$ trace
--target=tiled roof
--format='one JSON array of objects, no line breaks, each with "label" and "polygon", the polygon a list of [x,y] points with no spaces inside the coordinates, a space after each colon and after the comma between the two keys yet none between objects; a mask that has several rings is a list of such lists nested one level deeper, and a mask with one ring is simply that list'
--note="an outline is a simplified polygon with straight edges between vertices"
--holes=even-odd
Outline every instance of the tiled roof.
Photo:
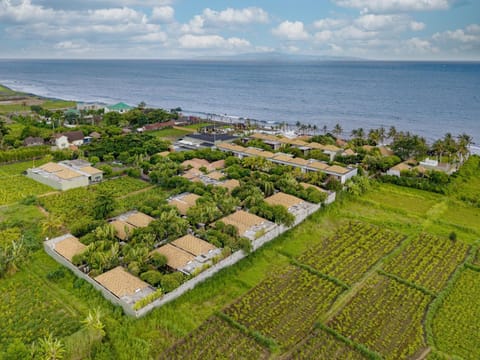
[{"label": "tiled roof", "polygon": [[217,186],[223,187],[229,190],[230,193],[234,188],[240,186],[240,182],[238,180],[234,179],[230,179],[223,182],[217,184]]},{"label": "tiled roof", "polygon": [[192,235],[186,235],[172,242],[171,244],[177,247],[190,253],[195,256],[200,256],[198,255],[207,254],[211,250],[215,250],[216,247],[209,243]]},{"label": "tiled roof", "polygon": [[322,188],[315,185],[310,184],[302,182],[299,184],[305,189],[309,188],[313,188],[321,192],[327,192],[326,190],[322,189]]},{"label": "tiled roof", "polygon": [[326,171],[332,172],[338,174],[342,174],[342,175],[347,173],[351,171],[352,170],[336,165],[334,165],[327,168]]},{"label": "tiled roof", "polygon": [[84,172],[91,175],[99,174],[103,173],[102,171],[91,166],[88,166],[80,168],[80,171]]},{"label": "tiled roof", "polygon": [[304,202],[305,201],[301,199],[292,195],[287,194],[282,192],[279,192],[265,199],[265,203],[266,202],[271,205],[281,205],[288,209],[293,206],[300,204]]},{"label": "tiled roof", "polygon": [[313,161],[309,163],[308,166],[319,170],[324,170],[328,168],[329,167],[328,164],[318,161]]},{"label": "tiled roof", "polygon": [[219,180],[225,176],[224,174],[218,171],[214,171],[210,173],[207,176],[212,179],[215,180]]},{"label": "tiled roof", "polygon": [[254,226],[259,225],[266,221],[266,220],[256,215],[247,212],[242,210],[235,211],[236,212],[219,220],[228,225],[234,225],[238,229],[240,237],[247,231]]},{"label": "tiled roof", "polygon": [[153,252],[157,252],[163,255],[167,258],[167,265],[172,268],[178,270],[182,268],[195,259],[195,256],[185,251],[170,244],[163,245],[159,248],[154,250]]},{"label": "tiled roof", "polygon": [[71,236],[55,244],[54,250],[65,258],[72,262],[72,257],[83,252],[87,247],[78,240],[78,238]]},{"label": "tiled roof", "polygon": [[147,283],[143,281],[129,273],[124,269],[120,266],[115,268],[100,275],[94,278],[95,280],[119,298],[120,298],[126,295],[132,295],[136,293],[136,291],[144,289],[150,286]]},{"label": "tiled roof", "polygon": [[186,215],[188,209],[193,206],[196,205],[196,200],[201,197],[200,196],[195,194],[190,193],[180,196],[174,198],[169,201],[169,204],[177,207],[181,215]]},{"label": "tiled roof", "polygon": [[126,222],[118,220],[114,220],[109,223],[114,227],[116,235],[119,239],[124,240],[127,238],[127,234],[126,229],[128,229],[130,237],[133,232],[135,228],[134,226]]},{"label": "tiled roof", "polygon": [[130,224],[136,227],[144,227],[148,226],[151,222],[155,220],[154,218],[141,212],[134,212],[133,214],[129,215],[126,221]]},{"label": "tiled roof", "polygon": [[194,159],[184,161],[181,165],[185,167],[190,166],[193,168],[198,169],[202,167],[208,167],[209,163],[207,160],[203,159],[194,158]]}]

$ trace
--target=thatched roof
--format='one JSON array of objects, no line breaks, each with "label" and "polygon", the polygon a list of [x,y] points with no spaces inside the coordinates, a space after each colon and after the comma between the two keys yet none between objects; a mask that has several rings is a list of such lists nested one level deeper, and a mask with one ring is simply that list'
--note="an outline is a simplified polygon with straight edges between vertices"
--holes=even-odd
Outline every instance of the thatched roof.
[{"label": "thatched roof", "polygon": [[119,266],[94,278],[95,280],[119,298],[127,295],[131,295],[150,286],[147,283],[129,273],[123,268]]}]

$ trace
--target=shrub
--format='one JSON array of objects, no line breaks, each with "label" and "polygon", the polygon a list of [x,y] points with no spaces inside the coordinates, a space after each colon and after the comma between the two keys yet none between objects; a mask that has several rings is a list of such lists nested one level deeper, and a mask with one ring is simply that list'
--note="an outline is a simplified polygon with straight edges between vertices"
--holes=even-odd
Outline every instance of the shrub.
[{"label": "shrub", "polygon": [[161,282],[161,286],[164,290],[165,292],[169,292],[175,289],[182,284],[183,280],[183,274],[179,272],[173,272],[175,273],[168,274],[163,276]]},{"label": "shrub", "polygon": [[150,270],[145,272],[140,275],[141,279],[145,281],[153,286],[158,286],[161,282],[163,276],[159,271],[155,270]]},{"label": "shrub", "polygon": [[53,281],[55,281],[60,280],[60,279],[65,277],[65,270],[61,267],[49,272],[48,272],[46,276],[48,280]]}]

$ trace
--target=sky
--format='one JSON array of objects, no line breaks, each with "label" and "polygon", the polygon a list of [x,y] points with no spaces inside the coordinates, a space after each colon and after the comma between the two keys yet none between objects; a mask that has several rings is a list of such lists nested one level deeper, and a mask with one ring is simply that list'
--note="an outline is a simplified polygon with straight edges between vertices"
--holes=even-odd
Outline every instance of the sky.
[{"label": "sky", "polygon": [[480,60],[480,0],[230,0],[0,0],[0,58],[55,58],[190,59],[243,54],[276,52],[303,55],[351,57],[380,60]]}]

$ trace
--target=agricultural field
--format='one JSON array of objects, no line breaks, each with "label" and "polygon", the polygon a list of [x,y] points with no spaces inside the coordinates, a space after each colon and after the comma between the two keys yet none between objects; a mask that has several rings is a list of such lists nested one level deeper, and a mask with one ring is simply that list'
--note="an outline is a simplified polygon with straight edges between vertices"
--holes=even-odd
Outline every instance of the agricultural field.
[{"label": "agricultural field", "polygon": [[377,275],[368,279],[366,283],[353,298],[327,325],[344,336],[365,345],[370,349],[379,353],[386,359],[401,359],[412,358],[419,355],[426,347],[423,328],[423,320],[428,305],[432,299],[432,297],[392,279]]},{"label": "agricultural field", "polygon": [[64,292],[54,283],[38,273],[51,273],[60,267],[52,261],[45,262],[43,253],[41,257],[34,257],[27,268],[22,270],[13,276],[0,280],[0,334],[0,354],[14,339],[18,339],[25,343],[29,343],[51,333],[59,337],[67,336],[78,330],[81,326],[82,314],[70,301],[66,301]]},{"label": "agricultural field", "polygon": [[251,337],[245,334],[240,330],[230,325],[224,320],[217,316],[213,316],[203,323],[200,327],[169,349],[163,353],[159,359],[171,360],[172,359],[203,359],[207,360],[224,359],[249,359],[253,360],[260,359],[266,359],[270,356],[268,349],[258,343]]},{"label": "agricultural field", "polygon": [[400,242],[404,239],[403,235],[377,227],[357,222],[355,223],[349,223],[337,231],[335,235],[325,239],[316,246],[311,248],[297,259],[298,261],[315,269],[320,272],[337,278],[349,284],[352,284],[359,280],[365,272],[366,272],[382,258],[398,246]]},{"label": "agricultural field", "polygon": [[435,344],[438,349],[451,355],[455,355],[467,360],[475,360],[480,359],[480,273],[466,268],[461,274],[459,278],[454,285],[451,291],[446,297],[434,317],[433,324],[433,331]]},{"label": "agricultural field", "polygon": [[459,264],[463,262],[468,252],[469,246],[461,242],[426,234],[422,234],[415,238],[406,246],[404,250],[385,265],[384,270],[388,272],[436,293],[442,290],[451,275],[455,270]]},{"label": "agricultural field", "polygon": [[322,329],[315,329],[308,337],[296,346],[292,352],[285,357],[286,360],[297,360],[324,359],[360,360],[372,359],[352,346],[339,339],[333,335]]},{"label": "agricultural field", "polygon": [[53,191],[53,189],[48,186],[39,183],[23,175],[22,172],[31,167],[40,165],[45,161],[41,160],[38,160],[34,162],[30,161],[0,166],[0,205],[5,205],[14,203],[19,201],[26,197],[34,195],[36,196]]},{"label": "agricultural field", "polygon": [[291,346],[306,336],[313,326],[316,319],[330,307],[344,289],[307,271],[293,266],[289,266],[275,275],[268,278],[234,303],[224,310],[225,314],[235,321],[245,326],[252,331],[256,331],[266,337],[274,340],[286,348]]},{"label": "agricultural field", "polygon": [[174,128],[166,128],[160,130],[148,132],[148,134],[149,134],[162,138],[166,138],[166,139],[175,141],[175,140],[184,136],[193,132],[190,130],[185,130]]}]

